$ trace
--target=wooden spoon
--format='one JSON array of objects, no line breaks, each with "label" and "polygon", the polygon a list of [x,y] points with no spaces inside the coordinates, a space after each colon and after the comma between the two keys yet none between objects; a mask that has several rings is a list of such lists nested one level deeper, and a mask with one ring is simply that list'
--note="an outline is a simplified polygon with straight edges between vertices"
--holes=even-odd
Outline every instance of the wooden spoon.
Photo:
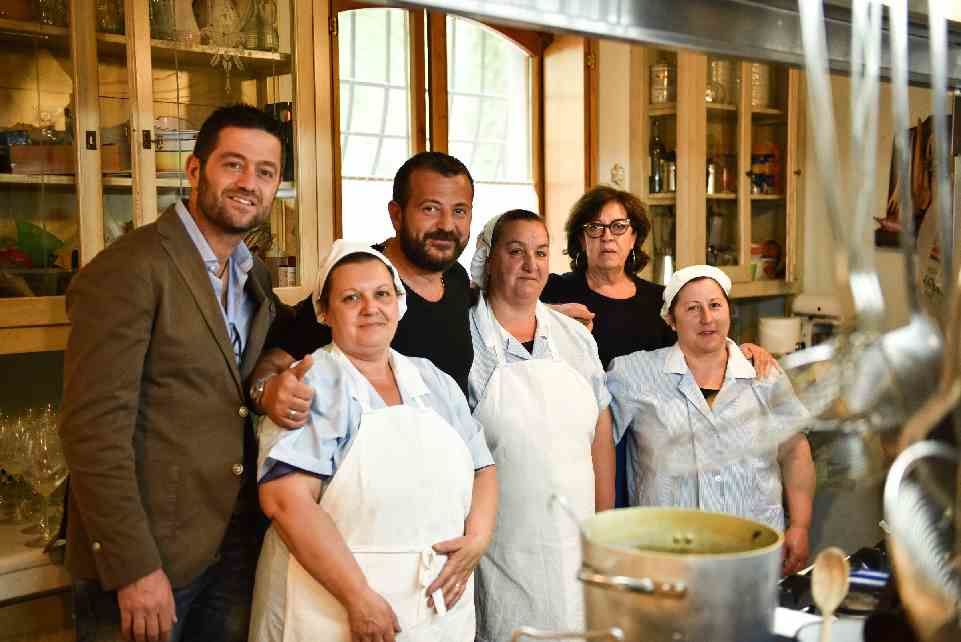
[{"label": "wooden spoon", "polygon": [[813,600],[820,610],[822,617],[820,632],[820,642],[830,642],[830,628],[834,612],[848,593],[850,568],[845,553],[836,547],[830,547],[820,552],[816,557],[812,573],[811,588]]}]

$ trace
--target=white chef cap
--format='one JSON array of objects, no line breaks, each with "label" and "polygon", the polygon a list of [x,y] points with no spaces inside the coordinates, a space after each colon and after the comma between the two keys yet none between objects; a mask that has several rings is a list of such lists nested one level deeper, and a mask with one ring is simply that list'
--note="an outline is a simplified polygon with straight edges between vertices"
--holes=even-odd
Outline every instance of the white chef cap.
[{"label": "white chef cap", "polygon": [[470,274],[472,282],[483,290],[486,289],[486,266],[491,250],[493,232],[498,221],[502,215],[498,215],[490,219],[485,225],[482,231],[477,238],[475,251],[472,257],[470,268]]},{"label": "white chef cap", "polygon": [[729,296],[732,284],[730,278],[719,268],[707,265],[695,265],[686,267],[674,272],[663,293],[663,304],[659,315],[670,325],[670,308],[676,296],[687,283],[697,278],[712,278]]},{"label": "white chef cap", "polygon": [[405,297],[406,291],[398,272],[389,259],[380,252],[363,243],[353,242],[338,239],[333,244],[330,251],[321,267],[317,283],[312,295],[313,304],[318,321],[323,322],[323,317],[320,302],[320,297],[326,282],[333,268],[346,256],[357,253],[368,254],[378,259],[388,267],[393,275],[394,284],[398,294],[399,319],[403,317],[407,309]]}]

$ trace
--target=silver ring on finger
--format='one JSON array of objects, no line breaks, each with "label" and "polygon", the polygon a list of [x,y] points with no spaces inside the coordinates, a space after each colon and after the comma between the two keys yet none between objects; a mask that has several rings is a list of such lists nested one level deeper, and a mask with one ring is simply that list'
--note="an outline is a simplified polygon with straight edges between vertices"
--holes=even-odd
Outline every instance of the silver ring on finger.
[{"label": "silver ring on finger", "polygon": [[297,412],[293,408],[289,409],[287,414],[288,418],[288,419],[293,420],[296,418]]}]

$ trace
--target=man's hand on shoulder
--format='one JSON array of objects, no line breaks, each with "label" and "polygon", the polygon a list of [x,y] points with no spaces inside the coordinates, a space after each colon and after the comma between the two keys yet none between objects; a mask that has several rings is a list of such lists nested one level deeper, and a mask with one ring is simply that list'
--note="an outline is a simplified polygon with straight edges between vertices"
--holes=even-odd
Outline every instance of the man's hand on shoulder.
[{"label": "man's hand on shoulder", "polygon": [[595,316],[585,305],[578,303],[567,303],[563,304],[547,304],[550,308],[581,323],[591,332],[593,328],[593,318]]},{"label": "man's hand on shoulder", "polygon": [[780,371],[780,368],[772,354],[760,346],[750,343],[743,343],[740,348],[745,357],[752,361],[759,379],[775,378]]},{"label": "man's hand on shoulder", "polygon": [[124,639],[139,642],[162,642],[168,639],[174,624],[177,620],[175,603],[171,586],[167,577],[162,569],[157,570],[117,590],[117,599],[121,614],[121,633]]},{"label": "man's hand on shoulder", "polygon": [[300,428],[306,423],[313,394],[313,388],[302,380],[313,365],[313,358],[308,354],[300,361],[266,381],[263,392],[258,404],[261,412],[269,416],[277,426],[289,429]]}]

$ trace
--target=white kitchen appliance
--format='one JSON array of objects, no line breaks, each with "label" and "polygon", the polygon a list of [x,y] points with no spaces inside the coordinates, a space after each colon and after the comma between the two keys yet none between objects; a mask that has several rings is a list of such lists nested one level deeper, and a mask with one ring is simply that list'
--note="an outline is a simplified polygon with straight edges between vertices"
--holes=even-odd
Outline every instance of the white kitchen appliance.
[{"label": "white kitchen appliance", "polygon": [[801,318],[800,342],[805,347],[816,345],[834,336],[841,322],[842,311],[840,302],[832,296],[802,294],[795,298],[792,308],[794,316]]}]

